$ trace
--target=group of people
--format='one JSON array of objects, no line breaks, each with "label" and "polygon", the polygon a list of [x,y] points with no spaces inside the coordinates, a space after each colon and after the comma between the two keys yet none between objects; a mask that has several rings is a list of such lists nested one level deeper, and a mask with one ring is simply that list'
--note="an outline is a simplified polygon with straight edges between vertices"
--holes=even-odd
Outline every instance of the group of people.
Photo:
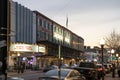
[{"label": "group of people", "polygon": [[18,73],[24,73],[25,67],[25,62],[19,61],[17,63],[16,61],[15,67],[16,65],[16,69]]},{"label": "group of people", "polygon": [[[114,62],[112,65],[112,76],[114,79],[115,76],[116,66]],[[120,76],[120,64],[118,64],[117,67],[117,72],[119,78]]]}]

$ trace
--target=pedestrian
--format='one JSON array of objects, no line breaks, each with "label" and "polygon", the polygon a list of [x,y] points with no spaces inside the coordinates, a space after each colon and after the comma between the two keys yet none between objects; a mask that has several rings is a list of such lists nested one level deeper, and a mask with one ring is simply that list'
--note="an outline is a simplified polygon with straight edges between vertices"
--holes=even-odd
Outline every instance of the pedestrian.
[{"label": "pedestrian", "polygon": [[114,79],[115,75],[115,67],[116,69],[115,64],[114,62],[112,65],[112,76]]},{"label": "pedestrian", "polygon": [[17,63],[17,72],[20,73],[21,71],[21,62],[19,60]]},{"label": "pedestrian", "polygon": [[70,67],[72,64],[72,62],[70,62],[69,65]]},{"label": "pedestrian", "polygon": [[25,62],[22,62],[21,65],[21,73],[24,73],[25,67]]},{"label": "pedestrian", "polygon": [[118,77],[120,77],[120,64],[119,64],[117,69]]}]

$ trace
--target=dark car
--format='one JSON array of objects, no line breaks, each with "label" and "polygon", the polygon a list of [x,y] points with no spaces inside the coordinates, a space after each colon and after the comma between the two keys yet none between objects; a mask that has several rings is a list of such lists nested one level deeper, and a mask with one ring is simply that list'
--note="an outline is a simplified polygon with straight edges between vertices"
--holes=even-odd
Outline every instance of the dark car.
[{"label": "dark car", "polygon": [[53,69],[58,69],[58,66],[54,65],[52,65],[43,69],[43,72],[46,72]]},{"label": "dark car", "polygon": [[87,80],[97,80],[98,78],[98,74],[96,66],[96,64],[92,62],[81,62],[79,65],[79,67],[76,67],[72,68],[77,70],[86,77]]}]

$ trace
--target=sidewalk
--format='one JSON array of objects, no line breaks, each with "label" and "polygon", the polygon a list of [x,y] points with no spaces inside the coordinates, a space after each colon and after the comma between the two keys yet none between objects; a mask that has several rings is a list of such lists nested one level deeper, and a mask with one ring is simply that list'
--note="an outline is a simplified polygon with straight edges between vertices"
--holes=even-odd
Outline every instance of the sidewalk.
[{"label": "sidewalk", "polygon": [[112,74],[112,72],[108,74],[106,74],[105,79],[106,80],[120,80],[119,76],[118,78],[117,70],[115,73],[115,77],[113,79]]},{"label": "sidewalk", "polygon": [[40,70],[25,70],[24,73],[17,73],[16,71],[12,72],[7,72],[7,75],[10,76],[16,76],[29,74],[39,73],[43,72]]}]

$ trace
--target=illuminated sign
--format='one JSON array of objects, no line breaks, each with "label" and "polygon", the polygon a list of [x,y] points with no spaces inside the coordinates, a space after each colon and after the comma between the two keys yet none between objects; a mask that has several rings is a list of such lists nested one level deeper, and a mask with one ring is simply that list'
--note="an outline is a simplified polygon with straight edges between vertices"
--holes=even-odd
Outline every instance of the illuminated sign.
[{"label": "illuminated sign", "polygon": [[28,52],[38,52],[38,46],[36,45],[24,44],[12,44],[10,47],[10,51],[15,51]]},{"label": "illuminated sign", "polygon": [[41,46],[40,45],[38,49],[39,51],[37,52],[41,52],[45,53],[45,47]]}]

